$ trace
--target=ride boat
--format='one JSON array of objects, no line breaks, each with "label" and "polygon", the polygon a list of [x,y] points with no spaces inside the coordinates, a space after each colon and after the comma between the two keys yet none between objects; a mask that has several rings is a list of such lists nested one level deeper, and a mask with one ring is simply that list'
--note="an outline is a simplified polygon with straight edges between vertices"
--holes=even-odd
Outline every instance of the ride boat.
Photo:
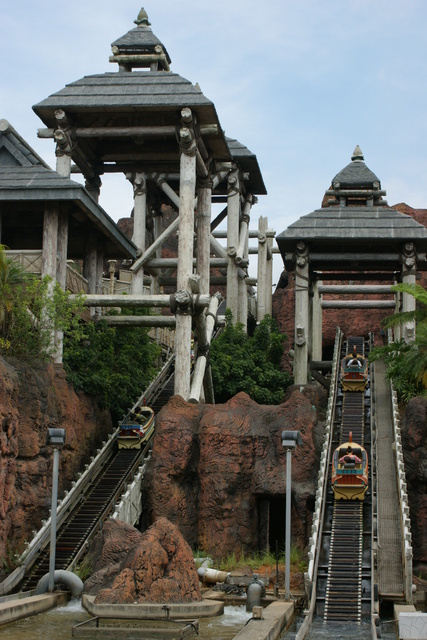
[{"label": "ride boat", "polygon": [[350,431],[348,442],[341,443],[334,451],[332,459],[332,487],[336,500],[356,500],[363,501],[366,492],[368,488],[368,458],[366,450],[360,445],[352,442],[352,435]]},{"label": "ride boat", "polygon": [[349,354],[344,357],[341,362],[341,383],[344,391],[364,391],[368,382],[368,360],[362,355],[357,353],[355,348],[352,354]]},{"label": "ride boat", "polygon": [[130,412],[130,413],[120,425],[120,430],[117,439],[119,449],[140,449],[151,437],[154,431],[155,423],[155,415],[152,408],[145,406],[141,406]]}]

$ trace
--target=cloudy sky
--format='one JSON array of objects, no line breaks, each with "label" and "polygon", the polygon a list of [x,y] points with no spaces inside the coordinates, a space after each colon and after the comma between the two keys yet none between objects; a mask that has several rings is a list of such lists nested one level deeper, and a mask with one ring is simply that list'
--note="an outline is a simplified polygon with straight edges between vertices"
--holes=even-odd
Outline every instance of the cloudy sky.
[{"label": "cloudy sky", "polygon": [[[257,155],[268,192],[253,209],[251,226],[256,227],[259,215],[269,216],[269,226],[280,233],[293,221],[319,207],[324,193],[334,175],[349,162],[355,145],[360,144],[367,164],[380,179],[390,205],[403,201],[416,208],[427,208],[427,1],[421,0],[217,0],[211,3],[198,0],[145,0],[153,31],[166,47],[172,59],[171,69],[194,83],[198,82],[204,94],[214,102],[225,134],[240,141]],[[55,165],[53,141],[37,139],[37,129],[43,126],[31,106],[82,76],[117,70],[108,61],[111,43],[130,29],[142,5],[135,0],[74,0],[66,4],[49,0],[22,0],[3,6],[0,28],[0,50],[2,65],[0,80],[0,118],[7,119],[54,169]],[[132,203],[131,187],[122,176],[105,176],[100,202],[114,220],[129,214]],[[275,278],[281,271],[281,259],[276,257]]]}]

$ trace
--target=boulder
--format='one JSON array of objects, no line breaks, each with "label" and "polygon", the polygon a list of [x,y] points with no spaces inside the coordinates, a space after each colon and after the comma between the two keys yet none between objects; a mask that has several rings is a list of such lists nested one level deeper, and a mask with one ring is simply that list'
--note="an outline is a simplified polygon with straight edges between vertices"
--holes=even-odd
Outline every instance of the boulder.
[{"label": "boulder", "polygon": [[98,534],[91,551],[94,573],[85,583],[84,591],[91,595],[96,595],[95,604],[166,603],[184,603],[202,601],[197,573],[192,552],[177,527],[165,518],[160,518],[146,531],[142,534],[134,528],[116,520],[107,520],[102,531]]}]

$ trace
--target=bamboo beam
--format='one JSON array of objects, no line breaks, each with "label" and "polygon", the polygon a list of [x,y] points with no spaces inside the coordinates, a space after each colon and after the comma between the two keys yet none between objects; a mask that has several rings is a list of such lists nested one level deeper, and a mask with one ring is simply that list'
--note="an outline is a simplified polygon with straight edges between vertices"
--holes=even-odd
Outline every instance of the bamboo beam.
[{"label": "bamboo beam", "polygon": [[[140,295],[132,294],[127,295],[119,294],[109,295],[89,294],[84,297],[84,306],[91,307],[97,306],[102,307],[121,307],[125,308],[132,307],[149,307],[158,308],[163,307],[170,308],[173,296],[162,294],[153,295],[147,294]],[[191,296],[194,306],[201,308],[209,306],[210,296],[205,294]],[[77,294],[69,294],[69,301],[75,301],[77,298]]]}]

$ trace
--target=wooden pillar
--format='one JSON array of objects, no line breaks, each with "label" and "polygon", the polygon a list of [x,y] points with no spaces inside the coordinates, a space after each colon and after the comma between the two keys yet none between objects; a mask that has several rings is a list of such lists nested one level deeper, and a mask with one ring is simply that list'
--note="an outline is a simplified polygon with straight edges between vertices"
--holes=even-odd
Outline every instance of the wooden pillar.
[{"label": "wooden pillar", "polygon": [[211,210],[212,184],[212,180],[205,180],[200,183],[198,191],[197,210],[196,220],[197,222],[197,243],[196,270],[200,277],[199,285],[201,287],[199,292],[209,294],[210,288],[210,232]]},{"label": "wooden pillar", "polygon": [[322,361],[322,318],[321,295],[319,292],[319,287],[322,283],[316,280],[313,285],[312,308],[312,316],[311,320],[312,332],[312,336],[311,359],[315,361]]},{"label": "wooden pillar", "polygon": [[[96,235],[92,233],[87,237],[85,250],[85,254],[83,268],[83,274],[88,282],[88,293],[97,294],[97,240]],[[91,307],[90,312],[91,316],[95,315],[95,308]]]},{"label": "wooden pillar", "polygon": [[57,254],[59,217],[58,202],[46,202],[45,206],[43,226],[42,268],[42,277],[49,276],[55,283],[57,272]]},{"label": "wooden pillar", "polygon": [[93,174],[92,176],[86,177],[85,182],[85,187],[88,193],[92,198],[95,202],[99,202],[100,191],[102,183],[99,175]]},{"label": "wooden pillar", "polygon": [[[53,290],[57,275],[57,262],[58,240],[59,210],[57,202],[46,202],[45,205],[43,225],[42,267],[42,277],[48,276],[51,280],[49,287],[49,295],[53,296]],[[54,328],[51,327],[50,345],[53,350],[55,339]]]},{"label": "wooden pillar", "polygon": [[[57,251],[58,262],[57,263],[56,279],[63,291],[66,290],[67,264],[68,234],[68,213],[64,212],[60,212],[58,220]],[[59,331],[55,331],[55,349],[54,362],[60,364],[62,363],[63,350],[63,332]]]},{"label": "wooden pillar", "polygon": [[[402,271],[402,282],[406,284],[416,284],[416,260],[415,247],[412,242],[407,242],[404,246],[403,256],[404,255]],[[414,340],[416,331],[415,320],[405,323],[402,327],[402,338],[407,342]],[[404,291],[402,294],[402,312],[414,312],[416,308],[416,301],[414,297]]]},{"label": "wooden pillar", "polygon": [[[197,229],[196,233],[197,241],[196,266],[196,271],[199,277],[199,293],[209,294],[210,290],[210,232],[211,212],[212,190],[212,178],[199,179],[199,183],[197,203],[196,220]],[[199,395],[198,400],[206,399],[208,403],[214,403],[214,397],[212,375],[209,360],[203,352],[205,363],[203,370],[203,388],[198,390]],[[200,332],[206,321],[206,316],[204,311],[200,316],[196,324],[197,330],[197,344],[196,361],[194,371],[199,370],[200,365],[198,363],[201,346],[201,339]]]},{"label": "wooden pillar", "polygon": [[268,221],[266,217],[261,216],[259,219],[258,228],[258,254],[257,277],[257,322],[259,322],[265,317],[266,313],[267,304],[266,300],[267,296],[266,286],[267,280],[267,255],[268,251],[267,236]]},{"label": "wooden pillar", "polygon": [[238,310],[239,295],[238,274],[238,266],[235,261],[239,240],[240,199],[240,184],[238,171],[234,170],[229,176],[228,181],[227,206],[228,211],[227,220],[227,254],[228,258],[227,277],[227,307],[231,310],[233,317],[235,323],[239,317]]},{"label": "wooden pillar", "polygon": [[[153,217],[153,221],[154,243],[159,238],[162,232],[162,222],[163,218],[160,212],[154,212]],[[152,279],[151,281],[150,290],[152,294],[156,294],[160,293],[159,275],[157,271],[156,273],[151,274]],[[161,258],[161,246],[158,246],[155,252],[155,258]]]},{"label": "wooden pillar", "polygon": [[[398,325],[392,329],[394,342],[395,341],[397,342],[401,339],[402,335],[401,327],[402,326]],[[401,293],[399,292],[395,292],[395,312],[396,314],[401,312]],[[395,279],[394,284],[398,284],[396,277]]]},{"label": "wooden pillar", "polygon": [[56,170],[59,175],[69,178],[71,173],[71,152],[72,148],[71,129],[67,116],[63,110],[55,110],[55,117],[57,124],[57,128],[54,133],[54,138],[56,142]]},{"label": "wooden pillar", "polygon": [[295,352],[294,363],[294,380],[295,384],[306,384],[308,372],[308,346],[309,314],[309,271],[308,250],[304,242],[300,241],[297,244],[296,266],[295,273],[295,335],[294,348]]},{"label": "wooden pillar", "polygon": [[[127,177],[132,181],[134,193],[134,224],[132,240],[141,252],[142,255],[145,251],[146,235],[146,208],[147,200],[146,177],[144,173],[137,173]],[[142,294],[144,291],[144,269],[140,268],[137,272],[133,274],[132,283],[132,294]]]},{"label": "wooden pillar", "polygon": [[[249,250],[249,233],[250,213],[253,201],[256,200],[250,193],[245,202],[244,209],[241,216],[240,223],[239,245],[236,258],[236,262],[239,263],[243,259],[244,261],[248,260]],[[238,314],[237,321],[243,325],[246,332],[247,330],[248,308],[248,293],[247,289],[246,278],[238,278],[239,293]]]},{"label": "wooden pillar", "polygon": [[[194,239],[194,202],[196,183],[196,151],[197,147],[194,134],[190,128],[183,125],[179,132],[181,152],[180,159],[180,185],[178,250],[176,328],[175,367],[175,393],[188,400],[190,392],[191,346],[191,329],[192,323],[191,304],[188,308],[188,300],[191,296],[190,278],[192,274]],[[184,124],[191,124],[191,112],[186,108],[182,113]]]},{"label": "wooden pillar", "polygon": [[112,296],[113,295],[115,291],[115,271],[117,260],[113,259],[109,259],[111,260],[108,260],[109,270],[110,283],[109,288],[109,292]]},{"label": "wooden pillar", "polygon": [[265,300],[266,314],[272,316],[272,297],[273,275],[273,244],[274,232],[270,230],[267,233],[267,252],[266,275],[266,298]]},{"label": "wooden pillar", "polygon": [[104,260],[104,252],[103,248],[98,244],[97,248],[97,252],[96,259],[97,260],[96,267],[96,294],[103,294],[103,282]]}]

